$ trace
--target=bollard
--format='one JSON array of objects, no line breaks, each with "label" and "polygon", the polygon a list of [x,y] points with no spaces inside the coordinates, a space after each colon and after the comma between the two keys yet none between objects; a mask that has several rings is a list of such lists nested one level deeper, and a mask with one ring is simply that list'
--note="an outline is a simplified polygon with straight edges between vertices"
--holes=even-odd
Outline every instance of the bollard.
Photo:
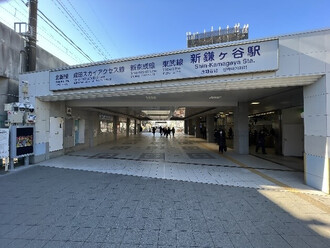
[{"label": "bollard", "polygon": [[27,157],[24,157],[24,165],[27,166],[29,165],[29,156],[25,156]]}]

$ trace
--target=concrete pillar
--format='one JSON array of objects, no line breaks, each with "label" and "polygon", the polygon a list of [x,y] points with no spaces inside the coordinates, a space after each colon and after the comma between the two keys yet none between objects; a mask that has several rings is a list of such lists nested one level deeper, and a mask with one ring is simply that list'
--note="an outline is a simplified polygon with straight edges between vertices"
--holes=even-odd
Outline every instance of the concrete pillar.
[{"label": "concrete pillar", "polygon": [[200,128],[200,118],[198,117],[196,117],[195,122],[196,123],[195,134],[196,138],[202,138],[202,136]]},{"label": "concrete pillar", "polygon": [[118,131],[117,127],[119,119],[118,116],[114,116],[113,119],[113,128],[114,140],[117,140]]},{"label": "concrete pillar", "polygon": [[236,108],[236,110],[234,114],[234,151],[240,154],[249,154],[249,125],[248,127],[249,122],[248,117],[248,103],[244,103],[240,102]]},{"label": "concrete pillar", "polygon": [[315,83],[304,87],[304,138],[305,166],[304,171],[306,184],[324,192],[330,194],[330,125],[330,73],[328,73]]},{"label": "concrete pillar", "polygon": [[137,133],[137,121],[138,120],[134,119],[134,135],[138,134]]},{"label": "concrete pillar", "polygon": [[215,139],[214,141],[214,127],[215,129],[214,120],[214,116],[213,114],[209,114],[208,116],[207,114],[206,123],[206,134],[207,142],[210,143],[214,143]]},{"label": "concrete pillar", "polygon": [[186,120],[184,122],[184,133],[187,134],[188,134],[188,132],[189,126],[188,128],[189,124],[189,122],[190,121]]},{"label": "concrete pillar", "polygon": [[126,125],[126,137],[129,137],[130,127],[130,118],[127,118]]},{"label": "concrete pillar", "polygon": [[189,119],[188,122],[188,127],[189,125],[188,130],[188,134],[190,135],[194,135],[194,121],[191,119]]},{"label": "concrete pillar", "polygon": [[90,118],[92,119],[89,119],[88,123],[89,123],[88,135],[89,139],[89,146],[90,148],[94,146],[94,118]]}]

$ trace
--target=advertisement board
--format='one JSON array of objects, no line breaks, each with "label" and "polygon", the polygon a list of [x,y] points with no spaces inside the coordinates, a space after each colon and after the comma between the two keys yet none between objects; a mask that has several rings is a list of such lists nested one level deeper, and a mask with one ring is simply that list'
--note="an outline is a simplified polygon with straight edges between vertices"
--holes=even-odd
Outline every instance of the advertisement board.
[{"label": "advertisement board", "polygon": [[33,145],[34,135],[34,127],[30,126],[12,126],[11,129],[10,133],[11,133],[10,137],[11,143],[11,147],[10,154],[11,152],[11,157],[16,158],[23,157],[31,155],[33,155],[34,149]]},{"label": "advertisement board", "polygon": [[204,77],[245,73],[267,71],[273,71],[278,69],[278,39],[251,43],[237,44],[205,49],[197,49],[187,52],[178,53],[170,55],[163,55],[145,58],[129,60],[89,66],[64,70],[50,71],[50,90],[62,90],[80,88],[98,87],[123,84],[127,84],[189,78]]}]

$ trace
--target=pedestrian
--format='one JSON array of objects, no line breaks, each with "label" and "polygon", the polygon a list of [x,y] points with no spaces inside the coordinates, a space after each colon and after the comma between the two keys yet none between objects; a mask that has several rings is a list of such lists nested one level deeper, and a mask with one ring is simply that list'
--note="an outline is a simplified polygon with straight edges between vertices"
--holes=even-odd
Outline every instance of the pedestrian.
[{"label": "pedestrian", "polygon": [[154,127],[152,127],[152,132],[154,137],[155,135],[156,128]]},{"label": "pedestrian", "polygon": [[267,154],[265,148],[265,134],[264,130],[260,130],[257,137],[257,141],[255,153],[256,152],[257,154],[260,147],[262,150],[262,152],[263,154]]},{"label": "pedestrian", "polygon": [[167,138],[168,138],[168,129],[169,128],[165,127],[163,129],[164,136]]},{"label": "pedestrian", "polygon": [[175,133],[175,128],[173,126],[172,128],[172,132],[173,138]]},{"label": "pedestrian", "polygon": [[227,151],[226,140],[226,135],[224,130],[222,129],[220,129],[217,136],[218,140],[219,150],[219,152],[223,153],[225,150],[225,152]]},{"label": "pedestrian", "polygon": [[161,125],[159,129],[160,129],[160,134],[162,137],[163,133],[163,129]]},{"label": "pedestrian", "polygon": [[172,128],[168,127],[167,132],[170,137],[171,137],[171,129]]}]

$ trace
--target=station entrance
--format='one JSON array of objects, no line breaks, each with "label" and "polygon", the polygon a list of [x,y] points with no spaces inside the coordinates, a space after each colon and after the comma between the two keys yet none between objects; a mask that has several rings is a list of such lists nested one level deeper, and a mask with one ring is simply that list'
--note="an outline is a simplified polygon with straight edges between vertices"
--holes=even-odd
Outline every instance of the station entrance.
[{"label": "station entrance", "polygon": [[[214,92],[160,93],[152,95],[127,96],[107,98],[88,98],[63,101],[64,107],[70,110],[65,119],[64,129],[69,127],[69,131],[65,131],[64,139],[68,140],[74,137],[72,146],[63,149],[65,153],[87,148],[93,136],[98,138],[93,145],[97,145],[144,132],[152,132],[156,127],[156,134],[160,133],[159,127],[174,128],[177,133],[183,133],[213,143],[217,142],[215,135],[216,130],[225,129],[227,148],[237,152],[242,136],[241,124],[243,119],[245,123],[245,130],[247,137],[248,149],[243,153],[261,157],[296,170],[303,171],[304,136],[303,115],[303,88],[298,86],[288,88],[278,87],[267,89],[221,91]],[[265,132],[264,143],[267,154],[263,154],[261,149],[256,153],[256,146],[258,142],[258,135],[261,130]],[[243,103],[245,109],[244,116],[239,119],[239,104]],[[76,123],[84,123],[85,132],[81,127]],[[53,100],[48,102],[53,105]],[[73,127],[74,131],[70,132]]]},{"label": "station entrance", "polygon": [[[144,121],[180,121],[184,123],[183,132],[194,137],[203,139],[208,143],[215,143],[214,132],[220,128],[226,131],[228,145],[235,153],[244,155],[253,153],[258,156],[294,157],[304,161],[304,165],[299,169],[304,171],[306,183],[325,192],[330,191],[329,132],[330,128],[328,124],[329,110],[329,82],[327,58],[329,30],[323,30],[299,34],[252,41],[248,41],[197,48],[161,54],[81,65],[40,72],[20,75],[20,102],[29,101],[36,109],[35,137],[34,144],[35,152],[33,158],[36,162],[41,161],[70,152],[97,146],[101,144],[139,133]],[[57,125],[50,125],[50,118],[61,118]],[[59,135],[63,133],[61,139],[51,138],[49,134]],[[264,136],[260,146],[259,139],[261,130]],[[63,129],[63,132],[49,129]]]}]

